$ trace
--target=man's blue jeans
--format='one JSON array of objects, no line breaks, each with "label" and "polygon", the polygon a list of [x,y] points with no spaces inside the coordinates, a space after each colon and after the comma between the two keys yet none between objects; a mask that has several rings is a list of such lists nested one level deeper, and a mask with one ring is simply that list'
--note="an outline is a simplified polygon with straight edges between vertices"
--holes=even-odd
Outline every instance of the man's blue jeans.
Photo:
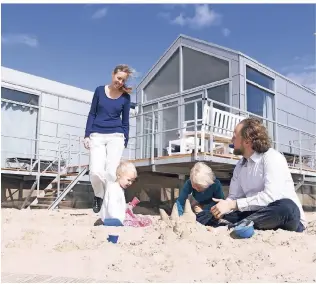
[{"label": "man's blue jeans", "polygon": [[[281,229],[291,231],[300,232],[304,232],[304,227],[300,221],[300,212],[298,207],[292,200],[288,199],[283,199],[270,203],[268,206],[257,211],[237,211],[224,215],[223,218],[233,224],[238,222],[244,219],[250,220],[254,222],[254,228],[261,230],[274,230]],[[219,225],[217,221],[213,216],[211,212],[203,211],[197,215],[197,221],[204,225],[218,227]]]}]

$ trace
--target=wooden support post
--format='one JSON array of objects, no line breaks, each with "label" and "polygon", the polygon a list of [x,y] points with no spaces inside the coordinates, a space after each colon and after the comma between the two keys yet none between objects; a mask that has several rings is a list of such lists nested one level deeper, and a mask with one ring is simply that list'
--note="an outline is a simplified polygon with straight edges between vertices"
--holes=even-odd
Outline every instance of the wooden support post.
[{"label": "wooden support post", "polygon": [[23,199],[23,195],[24,181],[20,181],[20,185],[19,190],[18,199],[21,200]]},{"label": "wooden support post", "polygon": [[14,203],[14,200],[13,195],[11,189],[12,188],[8,188],[9,195],[12,202]]},{"label": "wooden support post", "polygon": [[179,184],[178,182],[179,186],[178,184],[179,190],[179,196],[184,185],[186,176],[184,174],[180,174],[178,175],[179,179]]},{"label": "wooden support post", "polygon": [[1,200],[2,202],[7,200],[6,196],[6,192],[7,188],[3,187],[1,187]]}]

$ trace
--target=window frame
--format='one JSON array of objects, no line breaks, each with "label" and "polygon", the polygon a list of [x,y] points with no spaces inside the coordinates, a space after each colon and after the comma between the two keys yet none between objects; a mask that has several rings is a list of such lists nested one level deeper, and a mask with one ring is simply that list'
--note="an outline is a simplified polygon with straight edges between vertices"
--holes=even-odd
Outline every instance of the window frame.
[{"label": "window frame", "polygon": [[[181,88],[183,91],[184,92],[190,92],[198,88],[206,86],[213,84],[221,83],[222,82],[226,82],[232,80],[232,66],[231,59],[215,54],[211,52],[208,52],[199,48],[195,47],[185,44],[181,44],[181,48],[185,47],[190,49],[204,54],[210,56],[220,59],[224,61],[228,62],[228,67],[229,69],[228,76],[227,78],[202,85],[190,89],[184,90],[183,87],[183,79]],[[181,54],[182,56],[182,58],[180,59],[182,62],[182,73],[184,72],[183,68],[183,49]]]},{"label": "window frame", "polygon": [[[254,85],[257,85],[257,87],[261,88],[271,93],[275,94],[275,90],[276,90],[275,86],[276,82],[275,78],[272,77],[266,73],[265,73],[251,65],[246,63],[245,66],[245,79],[249,82]],[[256,82],[251,80],[247,78],[247,68],[253,69],[254,71],[259,73],[266,77],[267,77],[273,81],[273,88],[271,89],[265,87]]]}]

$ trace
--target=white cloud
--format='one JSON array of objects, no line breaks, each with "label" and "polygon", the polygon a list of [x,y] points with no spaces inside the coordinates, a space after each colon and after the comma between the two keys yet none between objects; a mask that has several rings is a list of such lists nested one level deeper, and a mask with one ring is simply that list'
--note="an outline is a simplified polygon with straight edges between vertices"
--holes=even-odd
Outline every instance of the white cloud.
[{"label": "white cloud", "polygon": [[177,25],[183,26],[187,24],[187,18],[186,20],[182,13],[179,14],[181,15],[178,15],[172,22],[175,24],[179,24]]},{"label": "white cloud", "polygon": [[292,72],[287,74],[286,76],[291,79],[295,82],[302,85],[307,87],[315,91],[316,93],[316,71],[314,70],[310,70],[312,71],[300,72]]},{"label": "white cloud", "polygon": [[223,28],[222,31],[223,35],[226,37],[228,37],[230,35],[231,31],[227,28]]},{"label": "white cloud", "polygon": [[37,47],[39,43],[37,37],[33,35],[23,34],[5,34],[1,36],[1,41],[3,44],[12,45],[26,45],[30,47]]},{"label": "white cloud", "polygon": [[93,16],[92,14],[92,19],[99,19],[105,17],[107,13],[107,8],[105,7],[103,8],[101,8],[94,12]]},{"label": "white cloud", "polygon": [[304,70],[316,70],[316,63],[315,65],[311,65],[304,67]]},{"label": "white cloud", "polygon": [[138,70],[133,69],[133,71],[132,78],[137,79],[141,77],[142,75],[142,73],[137,71]]},{"label": "white cloud", "polygon": [[310,55],[299,56],[295,56],[293,59],[294,63],[288,66],[286,66],[281,69],[286,77],[290,78],[291,79],[295,82],[316,91],[316,65],[312,63],[315,61],[314,55],[310,54]]},{"label": "white cloud", "polygon": [[193,16],[191,17],[187,17],[182,13],[181,13],[175,18],[171,21],[174,25],[175,24],[182,26],[188,26],[193,29],[199,29],[210,26],[220,24],[222,16],[213,10],[209,8],[209,5],[205,4],[201,5],[195,5],[195,12]]}]

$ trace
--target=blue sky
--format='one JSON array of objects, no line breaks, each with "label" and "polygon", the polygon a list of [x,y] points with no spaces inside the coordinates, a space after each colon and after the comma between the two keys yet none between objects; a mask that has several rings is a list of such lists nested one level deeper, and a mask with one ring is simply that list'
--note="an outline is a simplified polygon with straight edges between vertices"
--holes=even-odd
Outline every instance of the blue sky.
[{"label": "blue sky", "polygon": [[[112,69],[119,63],[126,63],[136,69],[140,77],[146,73],[179,34],[184,34],[237,50],[242,52],[300,83],[316,89],[315,74],[315,7],[311,4],[301,5],[287,4],[273,5],[259,4],[185,5],[149,5],[137,4],[121,5],[99,4],[45,4],[2,4],[2,66],[11,68],[93,91],[96,86],[109,82]],[[134,79],[134,85],[140,79]]]}]

